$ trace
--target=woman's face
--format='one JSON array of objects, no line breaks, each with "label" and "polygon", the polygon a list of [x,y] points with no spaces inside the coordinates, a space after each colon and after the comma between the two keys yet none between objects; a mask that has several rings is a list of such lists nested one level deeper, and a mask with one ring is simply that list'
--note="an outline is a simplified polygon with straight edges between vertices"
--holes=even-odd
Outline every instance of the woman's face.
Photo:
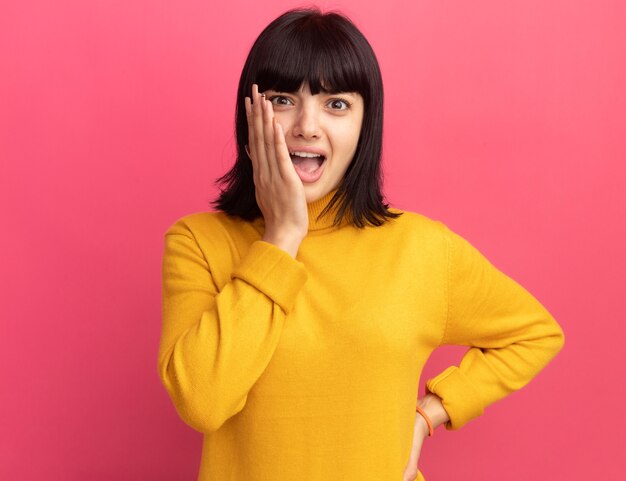
[{"label": "woman's face", "polygon": [[[322,197],[338,186],[346,171],[355,153],[362,125],[364,105],[362,96],[356,92],[336,94],[329,94],[322,92],[316,95],[311,95],[308,84],[304,83],[296,93],[284,93],[272,90],[264,91],[266,97],[272,104],[275,118],[283,129],[287,146],[295,168],[304,185],[307,203],[312,202]],[[324,157],[323,163],[319,158],[310,158],[294,155],[294,152],[320,154]]]}]

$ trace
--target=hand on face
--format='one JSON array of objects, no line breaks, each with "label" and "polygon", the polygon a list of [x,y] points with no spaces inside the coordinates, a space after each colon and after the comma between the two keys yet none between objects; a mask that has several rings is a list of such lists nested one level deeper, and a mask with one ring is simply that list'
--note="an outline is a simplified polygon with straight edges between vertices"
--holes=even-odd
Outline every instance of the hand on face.
[{"label": "hand on face", "polygon": [[285,140],[284,133],[274,116],[272,105],[258,91],[258,85],[254,84],[252,88],[252,99],[246,96],[245,101],[249,138],[247,151],[253,166],[253,176],[256,200],[265,220],[265,233],[264,238],[269,240],[288,239],[290,244],[294,244],[296,240],[298,245],[308,232],[308,213],[304,187],[293,166]]}]

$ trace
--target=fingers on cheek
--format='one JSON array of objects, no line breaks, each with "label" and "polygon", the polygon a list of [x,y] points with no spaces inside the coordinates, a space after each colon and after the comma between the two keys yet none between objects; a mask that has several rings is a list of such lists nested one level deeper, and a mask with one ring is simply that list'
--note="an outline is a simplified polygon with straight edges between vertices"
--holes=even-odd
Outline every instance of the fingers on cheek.
[{"label": "fingers on cheek", "polygon": [[284,144],[284,134],[282,128],[273,112],[273,108],[270,107],[271,115],[269,122],[269,126],[273,136],[274,144],[277,146]]},{"label": "fingers on cheek", "polygon": [[262,101],[262,97],[258,96],[252,105],[253,119],[254,124],[258,127],[259,122],[262,122],[262,116],[263,114],[261,102]]},{"label": "fingers on cheek", "polygon": [[253,123],[253,127],[255,138],[256,140],[262,139],[263,133],[263,121],[261,117],[257,116],[255,116]]},{"label": "fingers on cheek", "polygon": [[274,140],[273,115],[270,104],[271,103],[267,102],[265,104],[266,113],[264,125],[264,129],[265,135],[267,139],[266,145],[268,146],[271,151],[274,147]]},{"label": "fingers on cheek", "polygon": [[245,97],[244,99],[244,103],[246,115],[246,117],[249,123],[251,116],[251,102],[249,97]]},{"label": "fingers on cheek", "polygon": [[259,152],[263,147],[264,135],[263,128],[264,130],[262,113],[260,104],[263,99],[259,96],[256,105],[255,115],[253,125],[256,145]]},{"label": "fingers on cheek", "polygon": [[274,140],[276,145],[280,145],[281,141],[278,123],[274,117],[272,120],[272,129],[274,136]]},{"label": "fingers on cheek", "polygon": [[264,127],[266,134],[269,138],[268,137],[268,142],[273,137],[272,120],[272,115],[271,108],[268,102],[264,100],[264,109],[265,107],[264,116]]},{"label": "fingers on cheek", "polygon": [[285,129],[283,125],[274,114],[272,124],[272,129],[275,135],[275,140],[277,144],[281,143],[282,144],[286,144],[285,137],[286,139]]}]

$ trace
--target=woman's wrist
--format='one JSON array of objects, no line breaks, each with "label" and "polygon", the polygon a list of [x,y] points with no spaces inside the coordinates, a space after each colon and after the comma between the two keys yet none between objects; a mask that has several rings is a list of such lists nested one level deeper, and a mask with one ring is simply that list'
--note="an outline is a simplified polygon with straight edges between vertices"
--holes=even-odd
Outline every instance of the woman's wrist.
[{"label": "woman's wrist", "polygon": [[297,252],[302,241],[302,239],[298,237],[291,235],[278,235],[265,232],[265,233],[262,239],[264,241],[273,244],[289,253],[293,258],[296,258]]},{"label": "woman's wrist", "polygon": [[[425,413],[428,416],[434,430],[439,424],[443,424],[449,421],[449,416],[443,405],[441,398],[435,394],[430,392],[418,400],[418,405]],[[428,435],[428,426],[426,420],[424,420],[425,433]],[[418,415],[422,415],[418,413]]]}]

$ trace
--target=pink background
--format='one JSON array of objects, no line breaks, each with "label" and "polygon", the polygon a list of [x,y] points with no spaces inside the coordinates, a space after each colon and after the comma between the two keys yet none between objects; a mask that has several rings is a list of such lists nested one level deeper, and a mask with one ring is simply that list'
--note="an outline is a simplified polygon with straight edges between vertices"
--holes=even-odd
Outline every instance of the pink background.
[{"label": "pink background", "polygon": [[[179,216],[208,208],[217,191],[211,182],[233,163],[235,90],[246,54],[263,27],[284,10],[301,4],[289,2],[128,1],[5,1],[0,8],[0,203],[3,223],[0,328],[0,478],[22,480],[195,480],[197,475],[202,437],[179,420],[157,375],[163,233]],[[535,380],[457,432],[438,430],[422,451],[420,466],[428,480],[544,480],[621,479],[626,468],[622,449],[625,441],[624,282],[626,118],[626,8],[621,0],[561,0],[373,2],[318,2],[348,14],[368,37],[379,58],[386,87],[385,190],[392,205],[440,219],[476,245],[492,262],[527,288],[553,313],[566,332],[565,349]],[[430,358],[422,381],[460,359],[465,348],[445,347]]]}]

